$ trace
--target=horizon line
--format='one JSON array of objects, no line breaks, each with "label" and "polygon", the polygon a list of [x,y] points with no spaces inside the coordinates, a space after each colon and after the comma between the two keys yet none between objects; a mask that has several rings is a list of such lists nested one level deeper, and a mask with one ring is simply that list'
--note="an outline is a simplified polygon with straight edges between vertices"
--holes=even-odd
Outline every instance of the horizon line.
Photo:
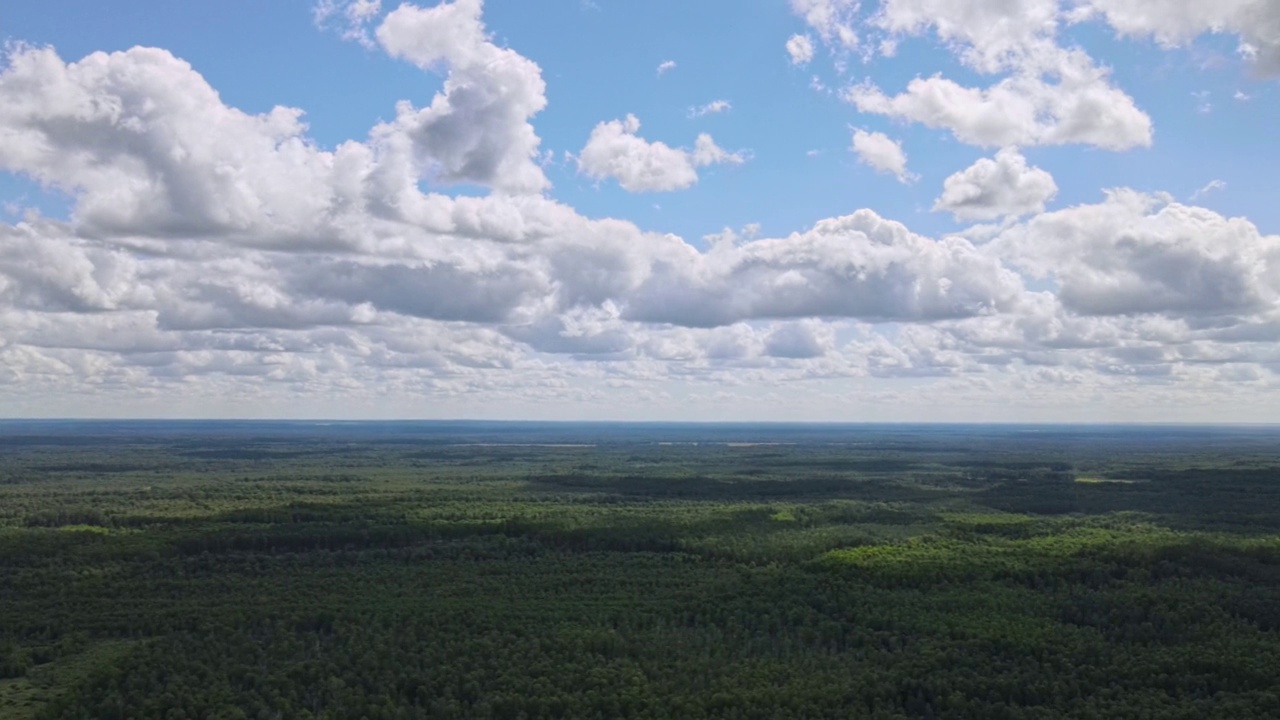
[{"label": "horizon line", "polygon": [[690,420],[570,419],[421,418],[311,418],[271,417],[267,418],[233,417],[206,418],[194,417],[0,417],[0,423],[122,423],[129,422],[152,423],[273,423],[317,424],[462,423],[591,425],[677,425],[700,426],[723,425],[742,426],[988,426],[1158,427],[1280,427],[1280,420],[1261,422],[1151,420],[1147,421],[1118,420],[1114,421],[1048,420],[936,421],[914,420]]}]

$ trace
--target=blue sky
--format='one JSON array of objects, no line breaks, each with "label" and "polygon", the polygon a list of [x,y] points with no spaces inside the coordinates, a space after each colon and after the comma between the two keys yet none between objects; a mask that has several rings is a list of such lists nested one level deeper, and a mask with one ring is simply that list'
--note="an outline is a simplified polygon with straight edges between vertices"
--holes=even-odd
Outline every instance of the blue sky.
[{"label": "blue sky", "polygon": [[[694,410],[695,418],[1078,420],[1102,419],[1276,420],[1280,218],[1272,175],[1280,160],[1275,6],[1260,0],[1234,0],[1183,17],[1173,0],[1034,0],[1020,9],[1041,24],[1001,15],[998,0],[609,2],[579,0],[394,3],[79,1],[0,4],[0,33],[10,45],[0,93],[0,167],[0,327],[10,372],[0,378],[0,414],[93,414],[672,418]],[[257,120],[279,107],[300,109],[304,124],[263,145]],[[62,82],[96,108],[121,105],[123,112],[89,118],[51,88]],[[975,94],[998,87],[1003,109],[973,123]],[[471,110],[445,84],[487,92],[488,104]],[[440,228],[432,218],[476,212],[475,226]],[[286,157],[278,142],[287,135],[307,149]],[[812,58],[788,53],[793,38],[812,46]],[[345,148],[360,160],[326,171]],[[734,231],[719,252],[705,236]],[[341,193],[360,183],[358,210]]]}]

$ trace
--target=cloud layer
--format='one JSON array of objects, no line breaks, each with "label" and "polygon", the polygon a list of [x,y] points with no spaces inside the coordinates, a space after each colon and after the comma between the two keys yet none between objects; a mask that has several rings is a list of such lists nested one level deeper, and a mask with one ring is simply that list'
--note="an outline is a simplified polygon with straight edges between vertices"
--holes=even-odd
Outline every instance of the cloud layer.
[{"label": "cloud layer", "polygon": [[[859,81],[842,93],[859,110],[947,130],[964,143],[1004,148],[945,179],[934,207],[961,220],[1004,221],[931,238],[870,209],[855,209],[780,237],[724,232],[697,242],[613,218],[589,218],[551,197],[535,123],[548,101],[540,66],[489,37],[480,0],[455,0],[430,7],[333,6],[325,17],[351,22],[340,31],[442,78],[441,89],[424,108],[404,102],[364,137],[325,149],[310,139],[302,110],[282,107],[255,114],[227,105],[198,71],[163,49],[139,48],[67,61],[50,48],[14,47],[0,77],[0,167],[69,193],[74,207],[65,221],[32,213],[0,230],[0,401],[10,414],[31,414],[52,397],[64,411],[86,398],[164,410],[164,398],[210,399],[241,414],[259,400],[305,413],[314,397],[357,414],[455,414],[481,407],[519,415],[549,406],[617,408],[620,401],[677,411],[697,396],[732,413],[734,392],[788,385],[779,403],[794,402],[802,416],[839,415],[822,388],[838,387],[874,408],[928,402],[941,392],[966,411],[998,397],[1040,408],[1162,389],[1161,398],[1265,397],[1280,385],[1280,241],[1248,221],[1128,188],[1110,189],[1091,202],[1045,211],[1058,189],[1050,172],[1029,164],[1016,146],[1080,143],[1116,151],[1152,143],[1152,121],[1091,57],[1058,41],[1061,24],[1096,18],[1118,31],[1177,45],[1209,29],[1235,33],[1260,72],[1276,71],[1272,6],[1243,0],[1207,10],[1193,3],[1088,3],[1071,11],[1045,0],[1010,16],[997,1],[890,0],[864,18],[852,1],[792,0],[805,30],[786,43],[792,63],[813,62],[815,41],[840,54],[891,46],[893,39],[932,33],[993,85],[972,89],[940,75],[918,78],[896,93]],[[699,169],[747,160],[700,133],[684,148],[640,137],[640,120],[629,115],[585,127],[578,172],[633,192],[677,191],[699,183]],[[883,133],[857,129],[850,147],[864,163],[904,181],[911,178],[902,146]],[[448,192],[456,187],[480,188],[479,197]]]}]

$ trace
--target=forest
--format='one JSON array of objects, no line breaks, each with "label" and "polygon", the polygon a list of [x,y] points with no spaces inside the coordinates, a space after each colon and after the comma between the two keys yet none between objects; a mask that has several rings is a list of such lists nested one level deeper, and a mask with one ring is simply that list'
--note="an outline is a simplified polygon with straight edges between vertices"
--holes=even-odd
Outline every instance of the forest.
[{"label": "forest", "polygon": [[1226,719],[1280,718],[1280,427],[625,425],[486,423],[169,423],[0,421],[0,717],[6,720],[241,719],[739,718]]}]

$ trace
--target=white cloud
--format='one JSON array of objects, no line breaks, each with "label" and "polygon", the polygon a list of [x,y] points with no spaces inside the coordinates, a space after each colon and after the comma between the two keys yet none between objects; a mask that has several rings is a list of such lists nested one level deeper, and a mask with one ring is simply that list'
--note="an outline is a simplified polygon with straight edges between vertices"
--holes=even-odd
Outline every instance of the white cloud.
[{"label": "white cloud", "polygon": [[1272,0],[1216,0],[1212,3],[1195,0],[1089,0],[1085,5],[1103,15],[1107,23],[1124,35],[1149,36],[1168,46],[1182,46],[1201,34],[1212,32],[1231,32],[1241,37],[1241,54],[1251,61],[1262,75],[1280,74],[1280,6]]},{"label": "white cloud", "polygon": [[944,182],[944,190],[933,206],[934,211],[949,211],[958,220],[989,220],[1008,215],[1020,215],[1043,212],[1045,202],[1055,196],[1058,188],[1051,174],[1037,167],[1030,167],[1016,148],[1004,148],[993,159],[982,158],[969,167],[948,177]]},{"label": "white cloud", "polygon": [[[1012,5],[1006,0],[884,0],[868,24],[887,33],[880,43],[882,54],[893,55],[899,38],[932,33],[970,68],[984,74],[1005,76],[987,88],[967,87],[939,75],[911,80],[905,91],[892,96],[868,81],[849,88],[844,96],[861,110],[950,130],[961,141],[981,146],[1087,144],[1116,151],[1152,144],[1151,120],[1129,96],[1112,85],[1109,70],[1099,65],[1080,48],[1063,48],[1058,41],[1059,26],[1100,18],[1123,35],[1151,36],[1167,46],[1179,46],[1206,32],[1231,32],[1241,37],[1241,53],[1264,75],[1280,73],[1280,6],[1269,0],[1230,0],[1214,3],[1185,0],[1086,0],[1069,5],[1056,0],[1033,0]],[[818,17],[830,17],[825,2],[812,2]],[[1199,98],[1200,113],[1212,110],[1206,98]]]},{"label": "white cloud", "polygon": [[806,359],[820,357],[835,349],[835,333],[829,325],[813,320],[804,320],[795,322],[781,323],[766,336],[764,350],[767,355],[779,358]]},{"label": "white cloud", "polygon": [[672,191],[689,187],[698,181],[697,167],[718,164],[740,164],[746,160],[742,153],[730,153],[717,146],[711,136],[705,133],[698,135],[693,152],[672,147],[660,142],[651,142],[637,136],[641,122],[633,115],[628,115],[625,119],[602,122],[595,127],[582,151],[577,156],[578,170],[595,179],[615,178],[623,189],[632,192]]},{"label": "white cloud", "polygon": [[[591,219],[548,197],[532,120],[547,102],[539,67],[487,36],[477,0],[459,0],[425,9],[407,5],[385,17],[375,37],[388,53],[444,75],[443,87],[425,110],[405,105],[364,139],[324,149],[310,138],[301,111],[285,107],[254,114],[229,106],[194,68],[163,50],[139,48],[66,62],[51,49],[14,47],[0,75],[0,168],[69,192],[73,210],[62,222],[31,212],[0,227],[0,397],[7,414],[69,413],[90,406],[137,413],[285,414],[440,415],[650,412],[671,415],[704,396],[748,409],[763,388],[787,384],[780,406],[838,419],[830,397],[855,394],[878,412],[913,407],[936,418],[1008,417],[1011,408],[1086,413],[1100,403],[1157,418],[1215,402],[1250,417],[1272,417],[1280,355],[1280,239],[1250,223],[1155,195],[1116,189],[1103,201],[1044,213],[1054,179],[1008,148],[948,178],[936,206],[965,218],[1029,215],[935,239],[863,209],[778,238],[725,232],[701,245],[614,219]],[[857,25],[853,3],[798,3],[815,37],[844,48],[840,25],[895,35],[934,31],[975,71],[1009,75],[983,91],[935,78],[894,98],[867,84],[853,90],[874,111],[941,127],[979,144],[1084,142],[1115,149],[1150,142],[1150,122],[1087,56],[1060,55],[1053,24],[1065,21],[1036,2],[1000,25],[988,3],[887,3],[871,25]],[[580,171],[637,190],[689,187],[704,166],[745,161],[704,134],[682,149],[638,137],[639,121],[630,117],[597,125],[578,160]],[[862,130],[864,160],[901,178],[910,176],[900,145]],[[375,3],[337,4],[323,20],[342,29],[352,7],[366,29],[381,17]],[[1265,68],[1265,18],[1240,30]],[[437,185],[474,182],[490,189],[483,197],[449,196]],[[1180,19],[1166,37],[1182,43]]]},{"label": "white cloud", "polygon": [[986,88],[965,86],[940,74],[911,80],[904,91],[892,96],[869,81],[848,88],[843,95],[860,110],[947,129],[963,142],[988,147],[1081,143],[1116,150],[1151,144],[1151,120],[1128,95],[1111,84],[1110,71],[1094,62],[1082,49],[1059,46],[1057,28],[1066,18],[1058,0],[1038,0],[1010,5],[1007,0],[884,0],[868,24],[887,34],[878,43],[882,55],[893,55],[901,38],[931,33],[969,68],[981,74],[1003,76]]},{"label": "white cloud", "polygon": [[1152,120],[1124,93],[1108,84],[1107,71],[1096,67],[1081,52],[1073,51],[1063,56],[1063,63],[1055,69],[1057,83],[1049,83],[1041,76],[1030,74],[1015,75],[985,89],[967,88],[940,76],[912,79],[903,93],[891,97],[870,83],[856,85],[846,91],[846,98],[861,111],[918,122],[930,127],[947,129],[965,143],[988,147],[1041,145],[1088,144],[1115,151],[1152,144]]},{"label": "white cloud", "polygon": [[790,37],[785,44],[785,48],[793,65],[805,65],[812,61],[814,54],[814,48],[811,39],[806,35],[795,34]]},{"label": "white cloud", "polygon": [[660,63],[657,68],[657,75],[661,76],[674,69],[677,67],[677,63],[673,60],[667,60]]},{"label": "white cloud", "polygon": [[381,130],[389,145],[398,149],[400,137],[407,141],[413,156],[405,161],[434,175],[438,181],[448,183],[470,182],[490,186],[505,192],[540,192],[550,186],[536,160],[540,141],[528,119],[546,107],[545,85],[538,65],[512,50],[495,46],[486,35],[481,16],[482,0],[456,0],[425,9],[406,3],[386,16],[376,32],[377,40],[389,54],[430,70],[443,64],[448,70],[442,90],[427,108],[418,109],[406,102],[399,103],[396,120]]},{"label": "white cloud", "polygon": [[895,175],[900,182],[908,182],[912,177],[907,169],[907,157],[900,144],[882,133],[856,129],[853,134],[851,148],[858,156],[861,162],[879,171]]},{"label": "white cloud", "polygon": [[719,99],[701,106],[690,108],[689,113],[690,118],[697,118],[712,114],[717,114],[728,111],[732,109],[731,103],[723,99]]},{"label": "white cloud", "polygon": [[1219,179],[1214,179],[1199,189],[1190,196],[1190,201],[1195,201],[1211,192],[1224,190],[1227,186],[1226,182]]},{"label": "white cloud", "polygon": [[340,35],[343,39],[356,42],[370,49],[376,46],[367,26],[381,13],[381,0],[320,0],[313,7],[313,19],[317,27],[325,28],[339,23]]},{"label": "white cloud", "polygon": [[845,48],[856,48],[860,42],[854,28],[858,21],[859,0],[790,0],[792,11],[803,19],[809,26],[815,30],[824,42],[836,43]]},{"label": "white cloud", "polygon": [[964,63],[982,73],[1041,68],[1051,65],[1057,51],[1055,38],[1059,12],[1059,0],[1028,0],[1012,3],[1007,0],[885,0],[871,21],[873,25],[891,33],[890,38],[922,34],[932,29],[940,40],[956,51]]},{"label": "white cloud", "polygon": [[687,152],[660,142],[649,142],[636,135],[641,125],[635,115],[629,115],[623,120],[615,120],[599,123],[593,130],[586,144],[577,157],[578,169],[594,179],[615,178],[624,189],[633,192],[667,191],[687,188],[698,181],[697,172]]},{"label": "white cloud", "polygon": [[643,282],[629,296],[622,317],[636,321],[668,323],[696,327],[713,327],[750,319],[839,317],[891,320],[922,320],[972,316],[1015,307],[1023,291],[1019,278],[966,241],[955,237],[936,241],[912,233],[901,224],[883,219],[867,209],[848,216],[824,220],[808,231],[781,238],[715,244],[706,255],[683,251],[658,258]]},{"label": "white cloud", "polygon": [[1045,69],[1054,65],[1053,56],[1061,51],[1057,39],[1058,27],[1101,18],[1123,36],[1150,36],[1166,46],[1180,46],[1205,33],[1231,32],[1241,38],[1240,52],[1264,74],[1280,73],[1280,8],[1271,0],[1224,0],[1217,2],[1186,0],[1032,0],[1012,4],[1006,0],[884,0],[870,23],[894,35],[920,35],[931,28],[942,42],[955,49],[966,64],[984,73],[1014,70]]},{"label": "white cloud", "polygon": [[116,310],[147,299],[142,280],[139,276],[140,264],[131,254],[72,237],[55,225],[47,223],[36,226],[23,223],[16,227],[0,226],[0,298],[6,307],[53,312],[90,312]]},{"label": "white cloud", "polygon": [[269,242],[324,223],[338,206],[360,204],[340,176],[359,175],[367,161],[368,151],[351,143],[331,152],[320,152],[305,139],[301,110],[280,107],[256,116],[222,105],[216,92],[189,65],[163,50],[139,48],[109,54],[96,52],[75,63],[64,63],[52,49],[24,48],[10,54],[8,67],[0,74],[0,127],[9,141],[0,144],[0,166],[23,173],[76,196],[75,217],[92,233],[201,236],[213,233],[241,233],[257,242]]},{"label": "white cloud", "polygon": [[1071,311],[1087,315],[1112,315],[1156,313],[1181,316],[1246,315],[1275,309],[1280,295],[1280,236],[1263,236],[1249,221],[1225,218],[1211,211],[1170,202],[1167,198],[1118,189],[1103,204],[1079,206],[1042,215],[1006,232],[993,243],[993,249],[1033,275],[1052,278],[1059,285],[1058,298]]},{"label": "white cloud", "polygon": [[702,133],[697,136],[694,149],[690,155],[693,164],[697,166],[706,166],[720,164],[739,165],[747,161],[747,154],[741,151],[729,152],[718,146],[710,135],[706,133]]}]

